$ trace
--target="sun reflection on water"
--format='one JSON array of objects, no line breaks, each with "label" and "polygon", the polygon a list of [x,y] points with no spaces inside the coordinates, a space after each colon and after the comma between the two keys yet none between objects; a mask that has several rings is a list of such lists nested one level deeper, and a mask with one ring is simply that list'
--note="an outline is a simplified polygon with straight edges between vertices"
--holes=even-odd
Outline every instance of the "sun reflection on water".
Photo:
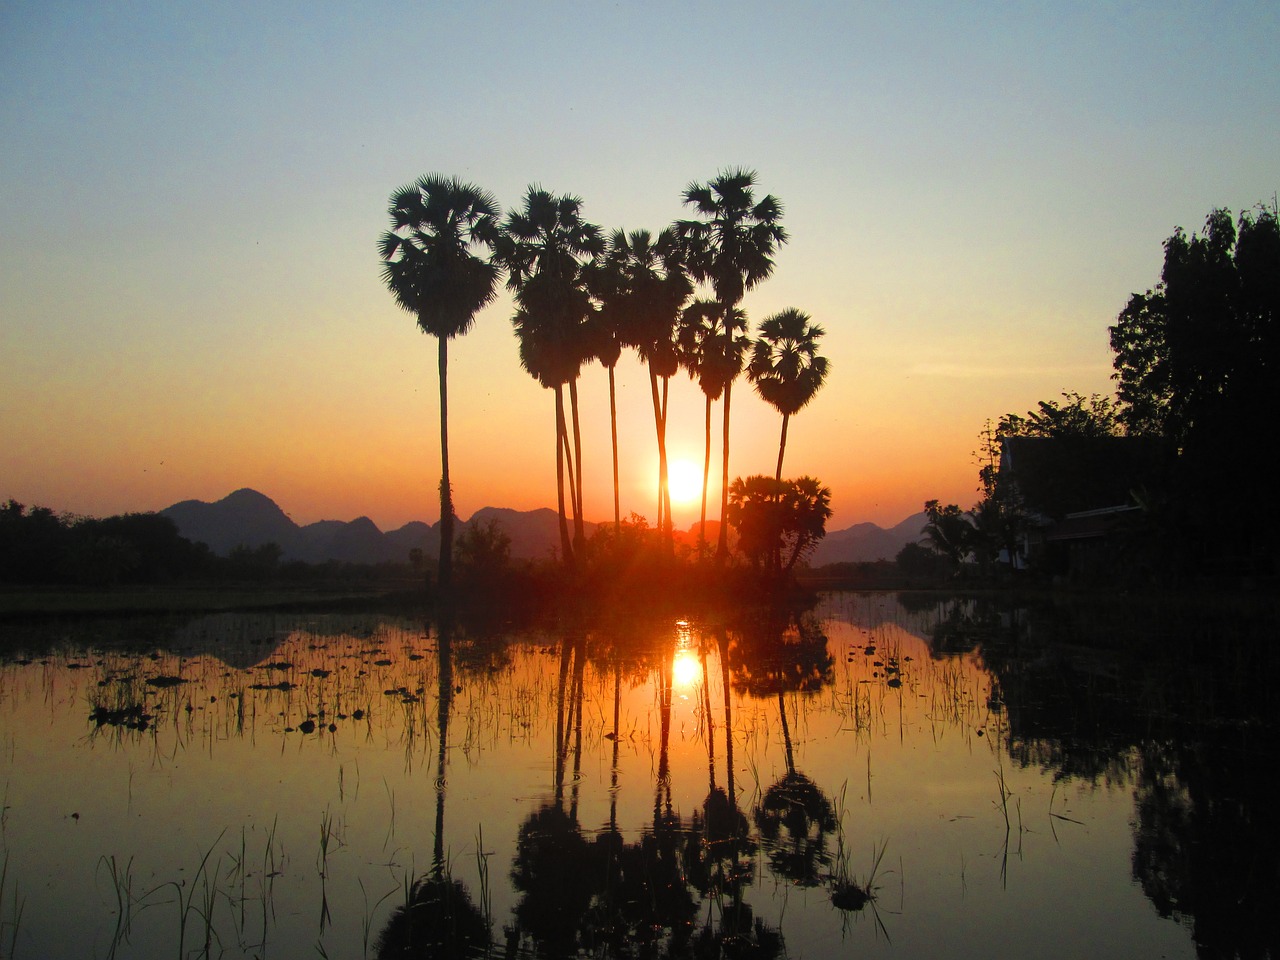
[{"label": "sun reflection on water", "polygon": [[698,651],[698,645],[694,637],[693,628],[689,621],[680,620],[676,622],[676,646],[672,666],[672,684],[675,689],[687,691],[695,686],[700,678],[702,669]]}]

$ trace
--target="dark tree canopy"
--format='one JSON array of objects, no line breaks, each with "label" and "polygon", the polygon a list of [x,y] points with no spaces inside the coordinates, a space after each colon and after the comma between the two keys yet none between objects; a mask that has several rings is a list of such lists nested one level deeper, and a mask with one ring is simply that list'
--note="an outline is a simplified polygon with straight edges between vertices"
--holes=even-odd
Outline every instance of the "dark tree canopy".
[{"label": "dark tree canopy", "polygon": [[1134,294],[1110,330],[1122,420],[1131,433],[1163,435],[1182,448],[1195,445],[1208,433],[1225,428],[1235,435],[1238,425],[1260,425],[1269,382],[1277,372],[1277,315],[1280,311],[1280,237],[1275,209],[1242,214],[1236,226],[1229,210],[1218,209],[1207,217],[1204,233],[1188,237],[1180,227],[1166,242],[1160,282],[1145,294]]},{"label": "dark tree canopy", "polygon": [[1122,422],[1130,433],[1162,438],[1176,457],[1166,492],[1194,565],[1230,571],[1274,571],[1277,524],[1273,511],[1242,508],[1268,502],[1274,486],[1270,461],[1274,423],[1270,404],[1280,363],[1280,234],[1275,207],[1243,213],[1234,223],[1230,210],[1216,209],[1207,218],[1203,234],[1188,236],[1180,228],[1166,241],[1160,281],[1144,294],[1134,294],[1110,330]]},{"label": "dark tree canopy", "polygon": [[1123,431],[1116,403],[1109,397],[1095,393],[1086,398],[1078,392],[1062,392],[1063,402],[1053,400],[1039,401],[1036,410],[1028,411],[1025,416],[1013,413],[1002,415],[996,429],[996,438],[1019,437],[1048,438],[1094,438],[1118,436]]}]

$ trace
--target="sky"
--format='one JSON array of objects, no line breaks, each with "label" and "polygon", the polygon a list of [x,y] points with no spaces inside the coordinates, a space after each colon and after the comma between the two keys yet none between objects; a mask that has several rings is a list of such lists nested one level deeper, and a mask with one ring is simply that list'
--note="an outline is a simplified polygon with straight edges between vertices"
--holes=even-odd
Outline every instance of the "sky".
[{"label": "sky", "polygon": [[[688,214],[681,192],[731,167],[748,167],[782,204],[790,241],[778,251],[774,273],[743,301],[752,323],[792,306],[824,327],[828,384],[790,423],[784,474],[815,476],[832,489],[832,531],[866,520],[892,526],[935,498],[969,507],[978,498],[975,453],[984,423],[1069,391],[1111,393],[1108,328],[1129,297],[1157,283],[1164,240],[1179,226],[1195,232],[1212,209],[1272,204],[1280,181],[1280,5],[1273,3],[882,3],[626,2],[104,3],[9,0],[0,11],[0,497],[90,516],[159,509],[189,498],[213,501],[247,485],[272,497],[297,523],[368,516],[384,530],[438,517],[439,445],[435,346],[383,286],[376,246],[394,189],[429,172],[470,180],[516,208],[530,184],[582,197],[584,217],[606,229],[659,229]],[[464,519],[485,505],[527,509],[555,505],[553,397],[520,369],[505,291],[450,348],[450,448],[456,510]],[[646,373],[632,357],[618,365],[622,510],[656,518],[656,448]],[[597,364],[581,374],[586,516],[612,518],[607,378]],[[733,392],[730,475],[773,472],[782,420],[741,380]],[[698,388],[681,376],[671,386],[670,456],[702,465],[704,403]],[[677,505],[677,524],[697,520],[697,504]]]}]

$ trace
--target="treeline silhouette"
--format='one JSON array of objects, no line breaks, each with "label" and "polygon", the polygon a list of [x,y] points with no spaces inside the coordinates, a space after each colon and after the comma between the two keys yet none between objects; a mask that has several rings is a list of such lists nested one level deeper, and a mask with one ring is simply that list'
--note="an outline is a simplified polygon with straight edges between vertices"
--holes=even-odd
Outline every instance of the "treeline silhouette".
[{"label": "treeline silhouette", "polygon": [[334,562],[310,564],[299,561],[282,562],[282,550],[276,543],[236,547],[225,557],[215,554],[207,545],[181,537],[173,520],[158,513],[130,513],[100,518],[57,513],[46,506],[27,506],[11,498],[0,506],[0,584],[107,587],[130,584],[159,584],[198,581],[234,581],[403,578],[412,574],[410,563],[365,565]]},{"label": "treeline silhouette", "polygon": [[[1006,414],[980,434],[979,464],[982,499],[970,510],[933,500],[924,505],[930,519],[924,531],[930,547],[956,570],[967,564],[989,573],[1017,554],[1033,573],[1069,573],[1061,551],[1027,555],[1020,545],[1027,533],[1043,526],[1054,507],[1027,501],[1028,478],[1055,504],[1057,514],[1127,504],[1138,512],[1114,526],[1099,580],[1171,585],[1190,577],[1245,578],[1277,574],[1280,515],[1269,505],[1275,484],[1270,437],[1275,431],[1269,399],[1280,364],[1280,230],[1274,204],[1238,216],[1223,208],[1208,214],[1203,233],[1189,236],[1179,227],[1166,241],[1160,280],[1144,293],[1134,293],[1109,330],[1117,388],[1115,397],[1064,392],[1061,400],[1042,400],[1027,415]],[[1039,475],[1004,476],[1009,442],[1054,443],[1054,458],[1040,457]],[[1113,489],[1106,497],[1089,496],[1107,485]]]}]

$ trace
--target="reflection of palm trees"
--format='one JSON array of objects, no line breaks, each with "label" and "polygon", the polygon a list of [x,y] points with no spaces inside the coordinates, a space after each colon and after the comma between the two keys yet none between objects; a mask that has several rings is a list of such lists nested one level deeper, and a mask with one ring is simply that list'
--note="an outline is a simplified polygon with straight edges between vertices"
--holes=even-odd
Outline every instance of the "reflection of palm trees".
[{"label": "reflection of palm trees", "polygon": [[396,958],[445,958],[449,960],[473,957],[483,954],[489,946],[490,934],[488,925],[473,903],[465,884],[445,876],[422,877],[413,885],[409,900],[395,910],[379,937],[376,946],[376,956],[381,960]]},{"label": "reflection of palm trees", "polygon": [[771,608],[750,618],[739,634],[739,642],[733,649],[740,687],[755,697],[776,696],[783,733],[786,773],[765,792],[754,812],[754,819],[764,841],[773,871],[805,886],[815,886],[823,880],[820,869],[828,865],[827,838],[837,825],[833,805],[820,788],[795,768],[793,745],[785,695],[818,690],[833,678],[834,660],[826,648],[827,639],[812,615],[799,615],[793,610]]},{"label": "reflection of palm trees", "polygon": [[[557,711],[553,770],[554,800],[535,811],[520,828],[511,878],[515,887],[522,895],[514,910],[516,926],[511,935],[517,943],[527,935],[542,953],[552,956],[569,956],[576,953],[583,923],[593,892],[591,862],[592,851],[577,821],[577,787],[582,745],[582,708],[586,650],[586,635],[577,631],[561,640],[556,703]],[[564,804],[564,783],[571,752],[573,756],[573,801],[567,811]]]},{"label": "reflection of palm trees", "polygon": [[700,819],[695,819],[695,828],[701,833],[702,847],[698,873],[693,882],[703,894],[716,894],[728,890],[736,892],[752,879],[752,861],[740,858],[746,848],[749,825],[747,818],[738,806],[734,779],[732,703],[727,654],[727,634],[722,628],[712,633],[712,640],[717,646],[723,679],[724,697],[727,789],[717,783],[715,756],[715,727],[710,696],[710,686],[707,665],[707,638],[704,634],[701,646],[701,661],[703,680],[703,709],[706,720],[709,783],[708,792],[702,806]]},{"label": "reflection of palm trees", "polygon": [[449,875],[444,852],[444,826],[448,729],[454,692],[452,653],[453,626],[446,612],[438,626],[438,688],[438,751],[435,783],[436,791],[435,830],[431,873],[413,882],[407,901],[394,911],[377,941],[377,957],[382,958],[467,957],[486,950],[490,942],[490,929],[487,921],[473,903],[466,886]]}]

